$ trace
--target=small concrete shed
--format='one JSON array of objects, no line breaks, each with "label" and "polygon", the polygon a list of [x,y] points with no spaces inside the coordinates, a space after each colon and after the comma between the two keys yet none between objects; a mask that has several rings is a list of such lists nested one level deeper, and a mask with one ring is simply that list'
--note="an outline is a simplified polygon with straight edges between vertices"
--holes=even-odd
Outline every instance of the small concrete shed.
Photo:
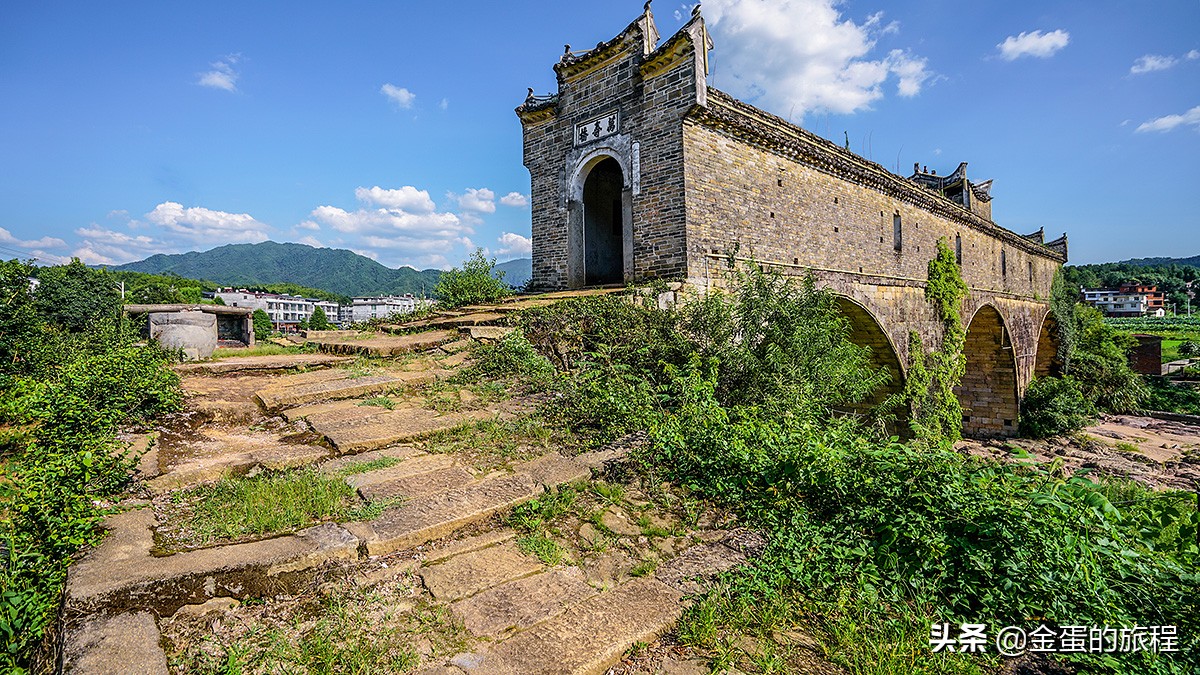
[{"label": "small concrete shed", "polygon": [[124,312],[132,317],[147,315],[147,337],[156,340],[168,349],[182,349],[186,360],[193,360],[208,358],[219,344],[235,343],[239,346],[254,346],[253,308],[190,304],[161,304],[157,305],[125,305]]}]

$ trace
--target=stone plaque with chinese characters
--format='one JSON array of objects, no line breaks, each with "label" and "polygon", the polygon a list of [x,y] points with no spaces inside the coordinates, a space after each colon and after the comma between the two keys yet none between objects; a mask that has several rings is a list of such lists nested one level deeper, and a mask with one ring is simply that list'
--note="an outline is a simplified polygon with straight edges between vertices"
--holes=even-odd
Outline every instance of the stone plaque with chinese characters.
[{"label": "stone plaque with chinese characters", "polygon": [[619,129],[619,112],[615,110],[602,116],[576,124],[575,129],[575,145],[583,145],[616,134]]}]

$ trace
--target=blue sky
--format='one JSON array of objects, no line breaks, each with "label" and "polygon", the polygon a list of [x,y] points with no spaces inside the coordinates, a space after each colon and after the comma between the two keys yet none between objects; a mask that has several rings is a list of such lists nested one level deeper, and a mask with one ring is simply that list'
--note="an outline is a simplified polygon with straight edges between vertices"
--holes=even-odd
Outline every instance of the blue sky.
[{"label": "blue sky", "polygon": [[[528,254],[529,175],[521,163],[521,129],[513,110],[531,85],[541,94],[555,90],[552,67],[567,42],[579,49],[613,37],[641,12],[641,2],[460,2],[116,3],[5,3],[0,18],[0,255],[36,255],[50,263],[75,255],[91,263],[124,263],[158,252],[201,250],[236,241],[297,241],[357,250],[390,266],[440,267],[458,262],[477,245],[503,260]],[[851,0],[711,0],[702,6],[715,42],[710,84],[841,143],[847,134],[853,150],[907,176],[915,161],[946,173],[965,160],[974,179],[995,178],[993,216],[999,224],[1021,232],[1070,233],[1073,263],[1143,257],[1200,255],[1200,220],[1194,200],[1200,171],[1200,2],[975,2]],[[664,39],[681,26],[692,5],[658,1],[653,8]]]}]

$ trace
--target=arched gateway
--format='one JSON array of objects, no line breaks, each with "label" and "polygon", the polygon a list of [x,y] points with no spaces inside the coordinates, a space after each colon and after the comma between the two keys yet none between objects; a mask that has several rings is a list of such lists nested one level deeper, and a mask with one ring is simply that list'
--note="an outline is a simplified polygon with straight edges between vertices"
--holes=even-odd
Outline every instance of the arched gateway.
[{"label": "arched gateway", "polygon": [[530,95],[517,110],[524,130],[524,162],[531,174],[533,285],[553,289],[666,279],[706,288],[718,282],[725,255],[736,249],[780,270],[815,274],[820,284],[838,293],[854,328],[852,339],[869,345],[879,364],[895,374],[889,390],[901,386],[909,358],[909,332],[916,331],[926,351],[939,346],[943,327],[923,295],[927,266],[941,239],[954,251],[969,289],[962,309],[967,337],[967,375],[959,391],[969,434],[1015,434],[1017,402],[1035,373],[1046,374],[1054,369],[1047,301],[1053,276],[1068,254],[1066,236],[1046,243],[1042,231],[1021,236],[994,223],[991,214],[991,181],[970,180],[965,162],[943,175],[920,167],[903,177],[784,120],[739,101],[707,85],[708,57],[712,44],[699,8],[678,32],[662,43],[648,3],[642,15],[614,38],[582,53],[568,49],[554,66],[559,90],[547,96]]}]

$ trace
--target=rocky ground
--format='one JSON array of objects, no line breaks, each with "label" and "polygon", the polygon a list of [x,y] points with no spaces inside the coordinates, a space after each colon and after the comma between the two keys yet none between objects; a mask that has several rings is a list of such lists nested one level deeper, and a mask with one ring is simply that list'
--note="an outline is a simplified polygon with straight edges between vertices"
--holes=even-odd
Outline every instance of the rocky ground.
[{"label": "rocky ground", "polygon": [[1015,461],[1035,461],[1046,465],[1058,461],[1063,475],[1069,475],[1080,470],[1089,470],[1098,476],[1127,477],[1153,488],[1200,491],[1200,426],[1142,416],[1122,415],[1103,417],[1094,424],[1076,435],[1040,440],[1022,439],[960,442],[957,447],[964,452]]}]

